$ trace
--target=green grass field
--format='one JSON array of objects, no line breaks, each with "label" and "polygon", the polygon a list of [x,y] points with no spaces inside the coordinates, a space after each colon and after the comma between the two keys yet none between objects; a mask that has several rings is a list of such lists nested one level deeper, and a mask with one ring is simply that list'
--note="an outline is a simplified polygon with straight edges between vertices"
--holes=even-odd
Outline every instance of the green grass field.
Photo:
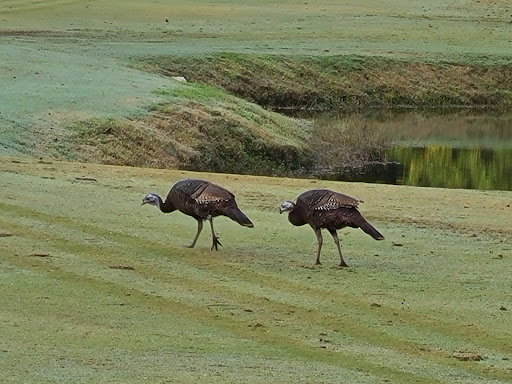
[{"label": "green grass field", "polygon": [[[1,299],[0,379],[6,383],[162,383],[229,382],[324,383],[509,383],[512,373],[511,231],[512,193],[435,189],[184,172],[46,161],[1,157],[2,191],[0,198]],[[358,230],[341,230],[342,246],[349,269],[336,269],[338,261],[334,245],[326,235],[322,266],[312,267],[317,242],[311,228],[292,226],[278,211],[279,203],[315,186],[333,188],[364,200],[361,211],[387,238],[380,243]],[[224,247],[218,252],[210,252],[209,232],[205,230],[194,249],[185,248],[195,234],[196,221],[179,213],[164,215],[153,207],[140,206],[143,195],[151,191],[165,195],[175,180],[190,176],[205,177],[234,191],[239,204],[256,225],[250,230],[221,217],[214,221]],[[478,358],[482,361],[460,361],[454,354]]]},{"label": "green grass field", "polygon": [[[0,330],[0,382],[5,383],[283,383],[462,383],[466,384],[509,383],[512,379],[512,274],[512,192],[451,190],[217,174],[196,174],[179,170],[122,167],[56,161],[52,156],[71,150],[66,144],[74,124],[99,118],[98,130],[141,128],[140,121],[160,107],[165,113],[149,137],[163,141],[170,120],[196,116],[174,114],[175,94],[195,101],[199,85],[185,85],[140,68],[141,60],[155,56],[202,56],[220,52],[324,56],[348,54],[425,62],[495,65],[509,64],[512,51],[510,28],[511,10],[507,0],[407,1],[355,1],[277,2],[167,1],[57,0],[49,1],[5,0],[0,3]],[[358,230],[341,230],[343,254],[350,268],[338,270],[336,248],[326,233],[321,266],[312,268],[317,241],[311,228],[294,228],[278,210],[280,202],[313,187],[329,187],[364,200],[360,210],[387,238],[379,243]],[[214,223],[223,245],[221,252],[211,252],[207,227],[193,250],[184,247],[195,234],[196,221],[181,214],[164,215],[154,208],[139,205],[148,191],[165,195],[175,180],[190,176],[204,177],[234,191],[239,204],[256,225],[250,230],[221,217]],[[300,126],[296,136],[306,135],[308,127],[223,94],[198,112],[236,122],[244,112],[255,129]],[[113,146],[113,155],[127,152],[117,148],[116,137],[104,144]],[[100,147],[81,141],[95,155]],[[121,119],[119,126],[101,123]],[[92,126],[77,124],[76,131]]]}]

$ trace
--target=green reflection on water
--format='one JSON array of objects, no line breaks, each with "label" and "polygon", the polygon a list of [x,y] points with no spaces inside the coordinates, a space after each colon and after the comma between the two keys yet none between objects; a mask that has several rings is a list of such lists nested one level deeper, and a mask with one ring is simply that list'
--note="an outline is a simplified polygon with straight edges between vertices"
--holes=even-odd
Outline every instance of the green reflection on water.
[{"label": "green reflection on water", "polygon": [[[392,166],[384,166],[374,165],[357,174],[331,174],[324,177],[339,180],[390,183],[430,187],[477,189],[492,190],[512,190],[512,112],[491,112],[467,110],[443,113],[437,110],[400,112],[388,110],[370,110],[364,113],[348,114],[322,114],[314,117],[315,124],[328,127],[334,136],[336,126],[362,126],[369,132],[386,138],[392,148],[385,151],[385,160],[401,164]],[[334,168],[340,164],[333,164]]]},{"label": "green reflection on water", "polygon": [[395,147],[388,151],[389,158],[403,164],[403,173],[399,183],[408,185],[450,188],[482,189],[487,190],[512,190],[512,150],[508,148],[456,148],[444,146],[429,146],[425,147]]}]

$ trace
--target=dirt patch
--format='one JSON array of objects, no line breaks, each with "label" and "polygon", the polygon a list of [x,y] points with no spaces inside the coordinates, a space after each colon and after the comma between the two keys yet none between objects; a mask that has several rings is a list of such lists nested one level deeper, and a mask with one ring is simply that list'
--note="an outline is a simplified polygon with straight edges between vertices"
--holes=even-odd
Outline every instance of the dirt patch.
[{"label": "dirt patch", "polygon": [[20,36],[30,36],[35,37],[33,36],[55,37],[59,37],[68,36],[69,33],[57,31],[47,30],[0,30],[0,36],[13,36],[17,37]]},{"label": "dirt patch", "polygon": [[482,354],[478,353],[461,351],[457,351],[452,354],[451,357],[461,361],[471,361],[469,362],[481,361],[485,358]]}]

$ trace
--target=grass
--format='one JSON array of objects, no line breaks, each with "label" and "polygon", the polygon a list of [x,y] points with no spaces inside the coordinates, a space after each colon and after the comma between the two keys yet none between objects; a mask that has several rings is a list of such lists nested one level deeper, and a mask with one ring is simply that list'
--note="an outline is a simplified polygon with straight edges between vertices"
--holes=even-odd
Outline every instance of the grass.
[{"label": "grass", "polygon": [[355,55],[307,56],[294,54],[284,55],[265,55],[230,53],[218,53],[206,56],[172,56],[142,58],[142,64],[147,61],[151,64],[143,66],[149,70],[168,75],[183,76],[192,81],[210,84],[224,89],[229,93],[271,109],[330,110],[364,111],[370,108],[413,108],[422,109],[445,108],[474,108],[506,110],[511,103],[512,90],[507,85],[512,75],[510,65],[489,65],[448,62],[430,63],[413,59],[374,57]]},{"label": "grass", "polygon": [[112,45],[100,49],[113,48],[119,53],[128,53],[137,50],[129,44],[122,48],[119,43],[147,41],[153,43],[141,48],[139,52],[169,51],[170,47],[174,53],[209,52],[220,50],[271,53],[329,54],[361,53],[370,55],[435,57],[508,61],[511,40],[508,28],[510,13],[505,0],[455,3],[447,1],[415,1],[391,0],[377,4],[372,1],[350,1],[342,4],[331,0],[305,4],[292,1],[255,3],[248,1],[234,3],[198,1],[193,5],[183,0],[176,1],[172,4],[142,4],[136,1],[125,1],[122,8],[110,0],[80,1],[50,1],[35,3],[27,0],[3,2],[0,12],[3,29],[19,31],[35,30],[33,21],[37,21],[37,31],[49,31],[48,35],[64,33],[79,38],[84,35],[112,41]]},{"label": "grass", "polygon": [[[100,383],[181,382],[326,382],[469,383],[508,382],[512,367],[510,286],[511,230],[502,224],[512,221],[511,192],[465,191],[287,179],[108,166],[1,157],[0,162],[4,191],[0,199],[1,282],[3,293],[0,302],[3,334],[1,344],[0,376],[3,382],[92,382]],[[295,228],[276,210],[279,203],[313,187],[331,187],[364,200],[361,211],[387,238],[378,243],[360,231],[342,230],[344,255],[351,268],[338,270],[334,245],[326,239],[322,266],[313,268],[315,237],[310,228]],[[164,215],[152,207],[139,206],[143,195],[150,191],[165,194],[175,180],[189,176],[201,176],[226,186],[236,194],[238,203],[256,225],[254,229],[246,229],[222,217],[215,221],[224,246],[220,252],[211,253],[206,230],[195,249],[184,248],[195,232],[195,220],[178,213]],[[460,351],[483,355],[483,361],[460,361],[451,355]]]},{"label": "grass", "polygon": [[[383,2],[351,1],[342,4],[328,0],[306,4],[289,1],[253,4],[249,1],[234,3],[204,1],[142,4],[136,1],[123,1],[123,8],[111,0],[34,2],[8,0],[0,4],[0,54],[2,58],[0,100],[0,155],[30,154],[34,156],[50,155],[63,159],[102,159],[113,163],[112,157],[124,158],[129,146],[122,147],[118,153],[91,153],[69,140],[69,126],[113,119],[126,126],[126,121],[145,119],[141,129],[155,135],[154,125],[169,125],[169,116],[154,116],[155,107],[175,108],[195,122],[210,123],[203,112],[212,109],[243,117],[244,128],[250,130],[264,119],[263,140],[279,141],[295,122],[255,108],[253,104],[237,100],[235,110],[210,98],[226,99],[229,95],[209,87],[188,87],[162,75],[180,68],[179,74],[195,69],[189,78],[224,86],[229,91],[266,106],[331,107],[338,104],[348,108],[359,105],[400,105],[425,106],[451,104],[510,107],[510,13],[503,0],[460,3],[432,1],[423,2],[395,0]],[[148,158],[155,154],[148,151],[139,165],[181,164],[179,156],[185,158],[196,150],[180,142],[171,144],[172,153],[151,163]],[[299,143],[295,151],[301,152],[304,124],[299,124],[299,130],[292,135]],[[202,103],[197,111],[185,102],[191,98]],[[162,155],[167,148],[163,144],[154,150]],[[157,134],[159,144],[170,142]],[[134,165],[138,154],[124,164]],[[259,158],[266,156],[260,152],[253,163],[260,164]],[[214,129],[222,129],[223,120]]]},{"label": "grass", "polygon": [[188,99],[183,103],[183,97],[162,91],[169,102],[154,106],[150,116],[133,119],[90,119],[70,125],[70,131],[64,141],[57,141],[51,144],[52,151],[70,159],[109,164],[218,171],[249,174],[290,175],[300,173],[311,164],[307,142],[311,130],[309,122],[282,116],[223,93],[223,98],[200,101],[205,94],[195,100]]},{"label": "grass", "polygon": [[[0,198],[0,318],[2,323],[0,378],[4,383],[126,383],[267,382],[448,383],[509,383],[512,369],[510,275],[512,209],[510,192],[462,191],[190,172],[51,161],[52,157],[131,164],[124,154],[132,152],[147,166],[158,166],[163,148],[183,159],[193,159],[197,136],[185,134],[211,120],[232,129],[242,121],[248,132],[274,143],[284,138],[299,146],[308,134],[308,125],[270,112],[207,86],[184,85],[139,64],[155,57],[213,57],[220,52],[234,53],[234,57],[256,59],[269,55],[331,58],[340,57],[345,67],[356,71],[367,57],[440,65],[447,62],[490,69],[505,68],[510,59],[510,13],[505,1],[455,2],[390,0],[377,4],[368,1],[299,3],[295,2],[237,2],[175,1],[171,4],[124,1],[122,7],[112,0],[35,2],[6,0],[0,4],[0,101],[0,163],[2,191]],[[323,266],[312,268],[316,240],[310,228],[295,228],[276,212],[278,204],[311,187],[330,187],[365,200],[361,211],[387,238],[377,243],[360,231],[342,230],[344,255],[351,268],[338,271],[333,243],[324,245]],[[150,207],[140,207],[141,198],[150,190],[164,195],[175,180],[188,176],[202,176],[230,188],[256,228],[246,229],[222,218],[215,221],[224,246],[220,252],[211,254],[205,233],[194,250],[184,248],[195,232],[195,221],[180,214],[164,215]],[[461,351],[485,357],[480,361],[460,361],[452,355]],[[396,97],[387,87],[381,87],[383,96]],[[163,143],[157,149],[148,145],[156,140]],[[269,67],[264,58],[254,66]],[[188,123],[185,130],[172,121]]]}]

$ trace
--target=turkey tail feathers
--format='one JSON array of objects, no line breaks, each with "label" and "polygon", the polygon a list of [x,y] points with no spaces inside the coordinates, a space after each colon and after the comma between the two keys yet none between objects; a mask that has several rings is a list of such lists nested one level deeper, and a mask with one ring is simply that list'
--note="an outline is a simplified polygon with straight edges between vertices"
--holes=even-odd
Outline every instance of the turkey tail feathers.
[{"label": "turkey tail feathers", "polygon": [[379,240],[383,240],[384,238],[384,236],[375,228],[368,222],[365,220],[360,226],[361,229],[366,233],[373,237],[374,239]]},{"label": "turkey tail feathers", "polygon": [[254,227],[253,223],[250,220],[240,209],[236,207],[232,207],[226,211],[226,215],[231,219],[239,223],[240,225],[248,227]]}]

